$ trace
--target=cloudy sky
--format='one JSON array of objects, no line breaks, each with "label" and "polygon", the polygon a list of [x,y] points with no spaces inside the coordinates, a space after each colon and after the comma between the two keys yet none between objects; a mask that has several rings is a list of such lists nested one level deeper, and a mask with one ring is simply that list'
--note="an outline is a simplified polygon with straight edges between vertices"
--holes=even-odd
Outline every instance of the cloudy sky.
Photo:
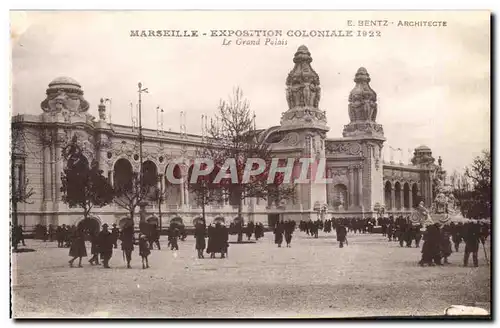
[{"label": "cloudy sky", "polygon": [[[165,108],[165,129],[179,130],[180,111],[187,112],[187,133],[199,133],[201,129],[201,114],[214,114],[220,98],[227,98],[234,86],[241,86],[257,116],[257,126],[261,128],[278,125],[281,113],[287,109],[285,94],[285,78],[293,66],[293,54],[302,43],[308,47],[313,57],[312,66],[320,76],[322,91],[320,106],[327,114],[331,138],[341,137],[343,125],[348,123],[347,100],[356,70],[361,66],[366,67],[372,78],[371,86],[377,92],[379,108],[377,121],[383,125],[388,145],[405,149],[425,144],[432,148],[435,157],[441,156],[448,172],[461,169],[490,144],[490,18],[487,12],[252,12],[47,12],[11,13],[12,67],[12,113],[41,114],[40,102],[44,100],[47,84],[57,76],[69,76],[79,81],[91,106],[90,112],[97,117],[97,105],[101,97],[112,98],[112,123],[130,124],[130,102],[137,102],[137,82],[141,81],[151,92],[143,97],[143,121],[146,127],[156,128],[156,106]],[[389,27],[372,27],[382,33],[380,38],[281,38],[287,41],[287,46],[222,46],[222,38],[130,38],[130,29],[194,29],[210,34],[211,29],[232,29],[327,30],[347,29],[347,20],[357,21],[365,19],[394,21]],[[396,27],[400,20],[426,20],[447,21],[447,27]]]}]

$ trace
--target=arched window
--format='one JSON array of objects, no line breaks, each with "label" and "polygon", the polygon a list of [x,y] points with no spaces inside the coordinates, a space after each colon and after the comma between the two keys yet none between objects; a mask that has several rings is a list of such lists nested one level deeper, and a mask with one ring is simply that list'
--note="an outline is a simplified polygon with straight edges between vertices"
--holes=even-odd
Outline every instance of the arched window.
[{"label": "arched window", "polygon": [[389,210],[393,208],[392,199],[392,186],[389,180],[385,183],[384,192],[385,208]]},{"label": "arched window", "polygon": [[411,207],[410,200],[409,201],[410,192],[410,188],[408,183],[406,183],[405,182],[403,190],[404,198],[403,204],[404,202],[404,208],[408,209],[409,208]]},{"label": "arched window", "polygon": [[347,210],[348,208],[347,187],[343,184],[338,184],[334,186],[333,198],[334,196],[333,202],[334,206],[340,208],[338,209],[342,209]]},{"label": "arched window", "polygon": [[416,183],[415,182],[412,186],[412,203],[413,201],[412,207],[413,207],[417,206],[420,200],[418,194],[418,187]]},{"label": "arched window", "polygon": [[115,189],[120,190],[124,190],[131,191],[133,184],[133,173],[132,166],[128,160],[122,158],[115,163],[113,172],[114,176],[114,185]]},{"label": "arched window", "polygon": [[401,184],[398,182],[396,182],[395,185],[395,208],[397,209],[401,209],[402,202],[401,197]]}]

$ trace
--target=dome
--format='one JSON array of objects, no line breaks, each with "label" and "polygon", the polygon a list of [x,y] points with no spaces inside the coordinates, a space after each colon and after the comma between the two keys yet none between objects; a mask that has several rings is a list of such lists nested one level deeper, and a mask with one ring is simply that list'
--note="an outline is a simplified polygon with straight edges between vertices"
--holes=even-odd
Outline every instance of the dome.
[{"label": "dome", "polygon": [[81,88],[81,86],[77,81],[72,78],[68,77],[57,77],[49,83],[49,88],[57,86],[60,87],[75,88],[75,87],[79,89]]}]

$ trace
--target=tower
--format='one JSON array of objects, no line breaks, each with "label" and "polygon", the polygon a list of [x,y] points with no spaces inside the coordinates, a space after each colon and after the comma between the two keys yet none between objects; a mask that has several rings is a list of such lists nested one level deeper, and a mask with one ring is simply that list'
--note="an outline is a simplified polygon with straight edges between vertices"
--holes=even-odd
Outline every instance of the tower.
[{"label": "tower", "polygon": [[348,102],[348,111],[350,123],[344,126],[343,135],[345,139],[358,143],[361,147],[363,156],[358,164],[358,184],[361,190],[357,190],[361,198],[362,210],[367,211],[373,211],[378,205],[384,204],[383,185],[383,170],[381,161],[383,146],[385,139],[382,125],[377,123],[376,119],[378,111],[377,100],[377,95],[370,85],[371,78],[367,71],[364,67],[360,67],[357,71],[354,78],[355,85],[349,95]]},{"label": "tower", "polygon": [[282,114],[280,132],[287,135],[286,140],[297,140],[293,147],[296,152],[293,156],[308,158],[316,162],[309,169],[307,178],[311,182],[298,184],[298,197],[304,213],[312,218],[320,207],[326,203],[326,185],[315,180],[317,169],[324,170],[324,168],[314,166],[322,160],[325,164],[325,138],[328,130],[325,111],[320,110],[319,105],[321,94],[320,80],[318,75],[311,66],[312,59],[311,54],[306,46],[302,45],[298,49],[293,57],[294,66],[288,75],[286,81],[286,98],[289,109]]}]

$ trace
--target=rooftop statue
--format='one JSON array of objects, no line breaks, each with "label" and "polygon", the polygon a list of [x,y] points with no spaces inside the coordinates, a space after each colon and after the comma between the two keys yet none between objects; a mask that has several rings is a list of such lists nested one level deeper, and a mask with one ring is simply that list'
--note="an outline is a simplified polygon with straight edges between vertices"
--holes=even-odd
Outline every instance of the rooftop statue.
[{"label": "rooftop statue", "polygon": [[313,69],[310,64],[312,60],[311,54],[305,45],[300,46],[295,54],[294,59],[295,66],[289,74],[286,80],[287,89],[286,90],[287,101],[289,109],[292,109],[296,107],[301,107],[318,108],[321,92],[319,76]]},{"label": "rooftop statue", "polygon": [[83,91],[79,83],[73,79],[66,77],[60,77],[53,80],[49,85],[46,91],[47,97],[41,104],[41,109],[45,112],[53,113],[66,112],[80,113],[89,111],[89,103],[83,98]]}]

